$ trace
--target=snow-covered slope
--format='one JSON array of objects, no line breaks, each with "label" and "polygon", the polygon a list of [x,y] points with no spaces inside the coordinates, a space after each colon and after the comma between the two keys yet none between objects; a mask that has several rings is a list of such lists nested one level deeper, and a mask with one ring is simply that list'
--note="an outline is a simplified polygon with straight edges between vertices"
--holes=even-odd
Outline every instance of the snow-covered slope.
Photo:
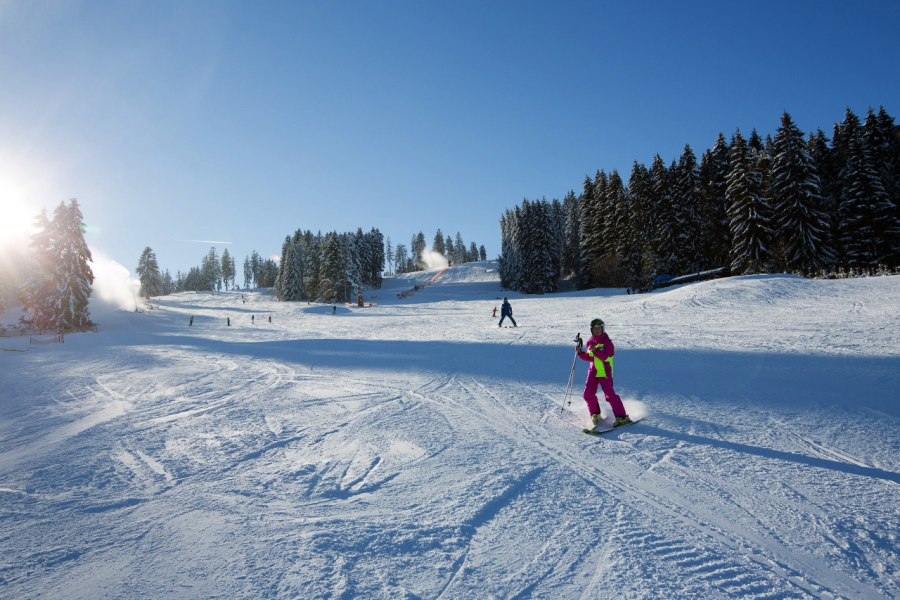
[{"label": "snow-covered slope", "polygon": [[[27,339],[0,338],[0,358],[0,594],[10,598],[236,597],[503,598],[900,597],[900,338],[900,277],[820,282],[784,276],[732,278],[633,296],[616,289],[530,297],[501,290],[494,262],[452,266],[427,286],[400,299],[402,293],[430,281],[438,271],[387,278],[383,289],[365,295],[369,308],[277,302],[266,293],[182,294],[161,298],[147,314],[91,309],[101,333],[67,336],[63,345],[28,346]],[[572,340],[595,315],[605,319],[617,348],[615,385],[633,414],[646,414],[644,421],[596,439],[579,432],[587,416],[580,393],[588,364],[577,364],[572,402],[560,411],[573,361]],[[512,303],[518,328],[498,328],[492,310],[506,295]]]}]

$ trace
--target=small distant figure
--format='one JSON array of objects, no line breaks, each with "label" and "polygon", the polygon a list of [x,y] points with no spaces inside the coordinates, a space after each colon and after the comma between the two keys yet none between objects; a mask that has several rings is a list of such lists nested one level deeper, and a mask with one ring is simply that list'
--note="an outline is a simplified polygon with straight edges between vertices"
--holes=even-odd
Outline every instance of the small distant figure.
[{"label": "small distant figure", "polygon": [[227,326],[230,326],[230,317],[227,317]]},{"label": "small distant figure", "polygon": [[272,322],[272,318],[270,314],[268,317],[268,321],[271,325]]},{"label": "small distant figure", "polygon": [[513,324],[514,327],[517,327],[516,321],[514,319],[512,315],[512,308],[506,297],[504,297],[503,302],[501,306],[501,319],[498,326],[502,327],[503,321],[508,317]]},{"label": "small distant figure", "polygon": [[336,307],[337,309],[336,305],[334,306],[333,307],[333,314],[336,314]]},{"label": "small distant figure", "polygon": [[496,305],[493,309],[493,318],[496,318],[497,309]]},{"label": "small distant figure", "polygon": [[193,325],[193,321],[194,319],[192,315],[189,320],[189,326],[191,326]]},{"label": "small distant figure", "polygon": [[251,323],[254,324],[255,324],[255,315],[252,315],[251,318]]},{"label": "small distant figure", "polygon": [[245,299],[244,301],[243,299],[242,302],[245,306],[246,302]]}]

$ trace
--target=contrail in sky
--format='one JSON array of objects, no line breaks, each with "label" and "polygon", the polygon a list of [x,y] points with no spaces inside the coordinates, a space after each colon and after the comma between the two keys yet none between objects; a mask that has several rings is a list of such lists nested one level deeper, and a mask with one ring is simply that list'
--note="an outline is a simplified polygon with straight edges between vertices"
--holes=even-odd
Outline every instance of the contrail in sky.
[{"label": "contrail in sky", "polygon": [[216,244],[231,244],[231,242],[221,241],[199,240],[184,240],[187,242],[203,243]]}]

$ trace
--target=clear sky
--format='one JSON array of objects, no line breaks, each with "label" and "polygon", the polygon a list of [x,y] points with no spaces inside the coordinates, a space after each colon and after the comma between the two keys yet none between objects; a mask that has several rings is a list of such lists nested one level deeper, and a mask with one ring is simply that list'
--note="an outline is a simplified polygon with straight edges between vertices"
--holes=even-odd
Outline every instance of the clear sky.
[{"label": "clear sky", "polygon": [[422,230],[430,244],[436,230],[484,245],[492,258],[499,254],[499,217],[524,198],[561,198],[598,169],[619,169],[626,181],[634,159],[649,164],[657,152],[669,163],[689,143],[699,157],[721,131],[730,137],[736,128],[773,133],[786,109],[805,132],[820,127],[829,134],[848,106],[861,116],[880,105],[900,120],[900,3],[896,1],[613,2],[353,1],[85,1],[0,0],[0,237],[8,241],[24,231],[38,210],[77,196],[84,212],[89,246],[133,270],[144,246],[151,246],[171,273],[197,265],[212,243],[242,259],[254,249],[267,256],[279,253],[283,238],[298,228],[327,231],[377,227],[396,244]]}]

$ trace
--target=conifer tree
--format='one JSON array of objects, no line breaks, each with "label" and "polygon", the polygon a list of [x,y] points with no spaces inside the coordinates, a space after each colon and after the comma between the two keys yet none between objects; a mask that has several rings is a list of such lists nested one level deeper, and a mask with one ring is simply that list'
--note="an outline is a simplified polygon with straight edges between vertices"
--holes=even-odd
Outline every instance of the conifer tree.
[{"label": "conifer tree", "polygon": [[773,206],[773,227],[775,246],[779,249],[781,262],[787,270],[809,274],[822,268],[831,258],[831,250],[826,246],[827,233],[830,228],[827,215],[822,209],[822,201],[819,181],[802,132],[793,122],[789,114],[785,111],[773,142],[774,153],[770,183]]},{"label": "conifer tree", "polygon": [[435,252],[444,256],[446,251],[445,247],[444,238],[441,229],[437,229],[434,239],[432,249]]},{"label": "conifer tree", "polygon": [[275,296],[278,301],[285,301],[285,293],[288,265],[288,255],[292,241],[290,236],[286,236],[282,246],[282,248],[274,290]]},{"label": "conifer tree", "polygon": [[23,287],[22,293],[25,309],[25,314],[21,319],[23,324],[36,327],[42,330],[49,328],[53,313],[53,288],[51,275],[55,267],[54,262],[54,245],[51,222],[47,215],[46,209],[42,209],[34,223],[35,233],[31,235],[31,262]]},{"label": "conifer tree", "polygon": [[141,254],[136,270],[140,284],[140,290],[141,296],[149,300],[151,296],[157,296],[161,294],[162,290],[162,283],[157,258],[152,250],[148,245]]},{"label": "conifer tree", "polygon": [[617,170],[613,168],[607,180],[605,193],[601,194],[595,187],[595,194],[601,207],[601,211],[596,229],[600,236],[599,257],[615,262],[619,255],[619,249],[625,239],[620,236],[627,236],[627,229],[629,221],[626,214],[628,209],[624,184]]},{"label": "conifer tree", "polygon": [[892,259],[890,239],[892,229],[892,208],[876,168],[872,150],[866,142],[858,118],[848,109],[838,135],[841,155],[844,160],[841,181],[842,185],[838,215],[839,219],[838,231],[840,248],[845,266],[859,268],[875,268],[883,261]]},{"label": "conifer tree", "polygon": [[672,193],[672,186],[671,182],[676,170],[676,165],[674,161],[668,169],[658,153],[654,158],[649,172],[652,186],[652,205],[654,237],[653,239],[656,264],[652,274],[648,273],[651,278],[660,273],[670,273],[676,266],[678,250],[678,226],[673,208]]},{"label": "conifer tree", "polygon": [[720,132],[712,149],[703,153],[700,166],[700,195],[699,260],[702,268],[717,268],[728,264],[731,237],[729,231],[726,207],[726,195],[728,168],[728,146],[724,135]]},{"label": "conifer tree", "polygon": [[253,273],[249,255],[247,255],[243,264],[244,287],[248,290],[253,282]]},{"label": "conifer tree", "polygon": [[394,260],[393,255],[393,251],[391,241],[388,235],[386,243],[385,255],[388,268],[388,274],[393,274],[393,262]]},{"label": "conifer tree", "polygon": [[467,262],[467,258],[466,247],[460,232],[457,232],[455,238],[454,246],[455,252],[454,262],[461,264]]},{"label": "conifer tree", "polygon": [[729,163],[730,167],[726,191],[730,229],[732,234],[731,269],[734,273],[744,274],[766,272],[771,262],[770,244],[772,235],[770,211],[762,189],[762,180],[757,164],[758,153],[752,150],[738,129],[732,139],[729,151]]},{"label": "conifer tree", "polygon": [[325,237],[321,265],[320,288],[318,300],[322,302],[345,302],[349,300],[349,290],[345,287],[346,264],[343,244],[337,232],[329,232]]},{"label": "conifer tree", "polygon": [[649,284],[653,272],[645,272],[645,263],[652,266],[656,263],[652,242],[652,216],[650,211],[652,204],[652,184],[649,172],[645,165],[634,160],[628,186],[629,210],[627,216],[623,215],[622,221],[617,224],[620,240],[620,247],[616,250],[622,261],[622,266],[628,285],[634,287]]},{"label": "conifer tree", "polygon": [[829,226],[825,236],[825,245],[831,250],[832,254],[827,260],[827,266],[833,266],[837,258],[838,237],[837,230],[839,220],[838,215],[840,188],[839,170],[834,167],[834,154],[828,144],[829,140],[820,128],[815,133],[811,133],[807,140],[807,146],[814,169],[819,179],[822,202],[821,209],[826,215],[827,222]]},{"label": "conifer tree", "polygon": [[677,250],[677,258],[672,269],[681,274],[699,270],[700,254],[700,227],[701,205],[699,168],[690,145],[685,145],[684,151],[679,159],[672,184],[673,214],[676,225],[675,235]]},{"label": "conifer tree", "polygon": [[574,190],[570,190],[563,200],[563,210],[565,217],[565,238],[562,263],[563,277],[577,276],[581,269],[581,250],[579,220],[579,199],[574,195]]},{"label": "conifer tree", "polygon": [[54,213],[54,218],[52,223],[53,239],[54,271],[52,275],[54,300],[53,313],[50,319],[50,328],[60,331],[71,330],[78,330],[93,324],[89,316],[88,303],[91,295],[94,276],[88,263],[92,261],[92,256],[84,238],[83,217],[76,199],[71,199],[69,205],[61,203]]},{"label": "conifer tree", "polygon": [[[592,266],[601,254],[600,244],[602,240],[595,229],[596,219],[593,211],[601,211],[595,200],[595,184],[587,175],[583,183],[583,189],[578,204],[580,213],[579,217],[581,269],[578,279],[578,287],[582,289],[589,288],[594,284],[592,270]],[[600,170],[600,180],[603,184],[603,192],[605,195],[605,174]]]},{"label": "conifer tree", "polygon": [[228,285],[229,281],[233,282],[235,275],[234,271],[235,269],[233,260],[227,248],[224,248],[221,259],[221,269],[222,277],[226,290],[229,289]]}]

